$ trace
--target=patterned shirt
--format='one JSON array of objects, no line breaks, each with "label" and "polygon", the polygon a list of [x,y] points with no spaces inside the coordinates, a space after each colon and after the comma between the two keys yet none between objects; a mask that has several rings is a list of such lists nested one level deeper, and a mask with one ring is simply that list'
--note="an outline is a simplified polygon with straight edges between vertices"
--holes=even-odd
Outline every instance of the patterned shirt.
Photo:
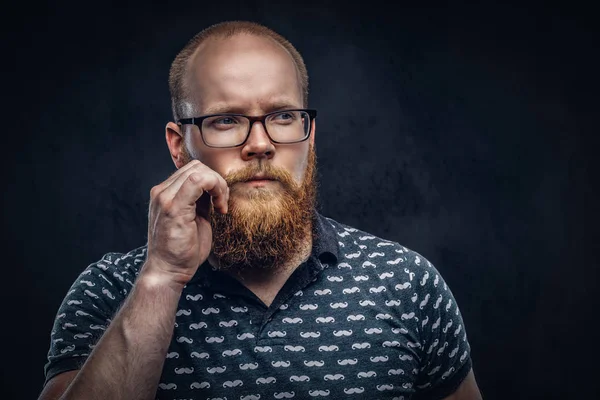
[{"label": "patterned shirt", "polygon": [[[316,213],[312,254],[293,273],[268,308],[256,295],[236,280],[204,263],[184,289],[179,302],[173,336],[168,350],[156,395],[157,399],[272,399],[357,398],[405,400],[421,396],[428,399],[441,399],[453,393],[471,369],[470,348],[461,314],[451,291],[436,268],[423,256],[395,242],[379,238]],[[80,368],[133,286],[138,272],[145,261],[147,245],[125,253],[109,253],[85,269],[71,287],[58,310],[51,336],[51,343],[45,368],[46,382],[59,373]]]}]

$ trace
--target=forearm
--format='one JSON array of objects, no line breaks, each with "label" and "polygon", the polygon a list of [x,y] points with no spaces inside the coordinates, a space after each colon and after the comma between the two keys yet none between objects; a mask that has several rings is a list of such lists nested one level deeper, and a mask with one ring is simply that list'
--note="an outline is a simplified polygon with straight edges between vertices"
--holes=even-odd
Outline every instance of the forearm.
[{"label": "forearm", "polygon": [[180,285],[170,283],[156,275],[150,274],[143,268],[130,294],[64,395],[60,400],[83,399],[128,399],[154,399],[168,348],[172,337],[175,320],[175,315],[182,289]]}]

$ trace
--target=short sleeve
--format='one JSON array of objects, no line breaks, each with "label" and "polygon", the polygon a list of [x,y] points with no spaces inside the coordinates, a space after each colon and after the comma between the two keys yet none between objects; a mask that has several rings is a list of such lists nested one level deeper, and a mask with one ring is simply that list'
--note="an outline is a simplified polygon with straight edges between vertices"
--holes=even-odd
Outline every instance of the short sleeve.
[{"label": "short sleeve", "polygon": [[81,368],[83,364],[110,323],[112,318],[132,287],[135,279],[135,273],[130,269],[119,265],[119,254],[110,253],[103,256],[101,260],[91,264],[81,273],[69,289],[58,310],[54,321],[47,361],[44,367],[45,379],[44,386],[52,378],[60,373]]},{"label": "short sleeve", "polygon": [[418,394],[415,398],[438,399],[443,399],[456,391],[471,369],[470,346],[468,341],[465,327],[459,307],[450,289],[437,269],[427,260],[418,254],[413,262],[418,266],[415,270],[418,281],[419,298],[418,313],[420,314],[419,327],[421,339],[422,363],[415,387]]}]

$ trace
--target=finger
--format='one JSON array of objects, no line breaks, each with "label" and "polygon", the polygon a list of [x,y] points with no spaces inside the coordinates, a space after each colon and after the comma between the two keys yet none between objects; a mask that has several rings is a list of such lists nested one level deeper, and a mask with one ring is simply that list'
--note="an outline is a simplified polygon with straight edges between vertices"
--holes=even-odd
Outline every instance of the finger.
[{"label": "finger", "polygon": [[192,173],[197,173],[202,176],[207,175],[216,175],[220,177],[217,173],[202,163],[198,162],[193,166],[189,168],[178,176],[161,194],[164,199],[169,200],[174,198],[182,186],[189,178]]},{"label": "finger", "polygon": [[[193,169],[198,167],[200,165],[204,165],[200,161],[196,160],[192,160],[176,171],[172,174],[164,181],[156,186],[161,189],[157,192],[160,193],[167,189],[176,181],[182,177],[180,176],[185,176],[189,175],[189,171]],[[176,193],[176,189],[173,193]]]},{"label": "finger", "polygon": [[227,208],[228,188],[223,178],[211,169],[212,173],[207,173],[207,171],[200,172],[196,171],[189,174],[175,195],[172,202],[172,206],[176,208],[182,208],[186,206],[193,206],[195,209],[196,203],[205,192],[212,198],[213,204],[216,210],[223,213],[227,213]]}]

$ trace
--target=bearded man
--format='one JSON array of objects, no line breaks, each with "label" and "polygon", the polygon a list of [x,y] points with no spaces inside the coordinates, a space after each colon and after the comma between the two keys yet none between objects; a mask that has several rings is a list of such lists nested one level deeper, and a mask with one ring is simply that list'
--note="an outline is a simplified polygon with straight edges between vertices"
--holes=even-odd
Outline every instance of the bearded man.
[{"label": "bearded man", "polygon": [[320,215],[316,208],[316,110],[308,108],[308,75],[302,57],[286,39],[264,26],[252,22],[230,21],[211,26],[196,35],[174,59],[169,78],[174,120],[166,125],[166,142],[177,172],[151,189],[147,244],[127,253],[109,253],[87,267],[69,290],[56,316],[45,372],[47,381],[39,399],[275,399],[328,397],[413,398],[468,400],[481,398],[473,373],[470,349],[463,321],[455,299],[437,269],[423,256],[393,241],[382,239]]}]

